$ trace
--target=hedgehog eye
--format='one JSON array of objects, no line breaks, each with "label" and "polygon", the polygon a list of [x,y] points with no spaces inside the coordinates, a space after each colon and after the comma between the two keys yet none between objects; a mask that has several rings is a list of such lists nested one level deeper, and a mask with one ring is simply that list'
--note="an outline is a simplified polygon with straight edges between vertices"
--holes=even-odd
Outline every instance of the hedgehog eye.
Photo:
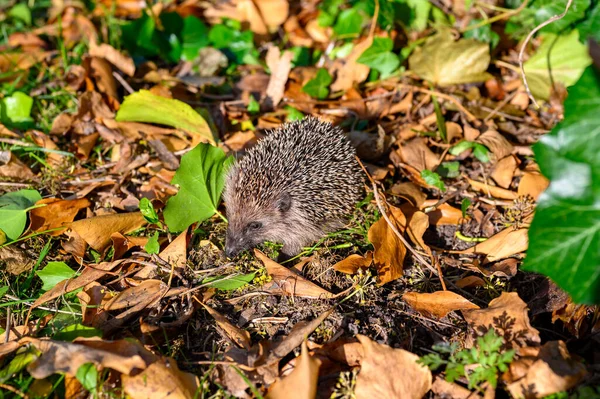
[{"label": "hedgehog eye", "polygon": [[260,229],[262,227],[262,223],[260,222],[252,222],[248,224],[248,230],[254,231]]}]

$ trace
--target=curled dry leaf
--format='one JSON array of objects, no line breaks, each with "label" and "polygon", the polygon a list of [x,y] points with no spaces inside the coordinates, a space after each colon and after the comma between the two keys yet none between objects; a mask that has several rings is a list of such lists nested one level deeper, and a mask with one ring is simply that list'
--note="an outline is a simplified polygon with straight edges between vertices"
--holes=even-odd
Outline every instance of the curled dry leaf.
[{"label": "curled dry leaf", "polygon": [[0,151],[0,177],[14,179],[18,181],[27,181],[35,179],[35,175],[28,166],[24,163],[10,151]]},{"label": "curled dry leaf", "polygon": [[357,254],[351,254],[346,258],[336,263],[333,267],[334,270],[344,273],[349,274],[353,274],[357,273],[359,269],[365,270],[369,268],[373,260],[373,255],[372,251],[368,251],[364,256]]},{"label": "curled dry leaf", "polygon": [[200,303],[205,309],[215,320],[219,326],[227,335],[230,339],[240,347],[246,349],[244,350],[250,351],[252,345],[250,335],[248,331],[239,328],[232,324],[228,319],[218,312],[212,308],[208,306],[202,302]]},{"label": "curled dry leaf", "polygon": [[439,161],[438,157],[428,147],[425,139],[421,137],[416,137],[400,146],[398,150],[400,156],[403,162],[415,168],[420,172],[426,169],[433,170],[438,165]]},{"label": "curled dry leaf", "polygon": [[442,398],[463,399],[482,399],[481,396],[462,386],[456,383],[452,383],[445,380],[441,375],[437,375],[434,381],[431,389],[433,393]]},{"label": "curled dry leaf", "polygon": [[39,339],[31,337],[25,337],[18,340],[19,346],[30,344],[36,347],[41,353],[40,357],[26,368],[35,379],[43,379],[57,373],[64,373],[75,376],[80,366],[86,363],[93,363],[100,366],[113,369],[127,375],[134,371],[146,368],[147,363],[138,353],[122,353],[120,345],[129,346],[134,345],[125,341],[106,342],[105,348],[95,348],[88,344],[100,340],[96,338],[88,339],[79,339],[74,342],[65,342],[46,339]]},{"label": "curled dry leaf", "polygon": [[497,162],[491,174],[492,179],[501,187],[507,189],[511,185],[517,165],[517,159],[512,155],[508,155]]},{"label": "curled dry leaf", "polygon": [[178,366],[176,361],[170,358],[160,358],[151,364],[141,373],[134,375],[130,375],[126,374],[122,376],[122,387],[127,396],[132,399],[164,398],[175,399],[194,399],[200,390],[200,382],[197,376],[193,374],[181,371]]},{"label": "curled dry leaf", "polygon": [[104,59],[97,57],[92,57],[90,61],[90,73],[93,77],[100,92],[105,94],[110,98],[110,102],[116,102],[117,96],[117,87],[115,79],[112,73],[112,68],[109,62]]},{"label": "curled dry leaf", "polygon": [[445,121],[447,142],[450,143],[454,141],[456,138],[456,140],[460,140],[463,136],[463,131],[462,127],[458,124],[454,122],[446,122]]},{"label": "curled dry leaf", "polygon": [[8,246],[0,247],[0,260],[4,265],[4,270],[13,275],[18,275],[24,272],[32,269],[36,262],[35,259],[30,258],[23,250],[13,245]]},{"label": "curled dry leaf", "polygon": [[408,292],[402,295],[403,300],[407,302],[411,308],[420,313],[427,316],[431,316],[439,318],[445,317],[449,312],[458,310],[469,309],[479,309],[479,307],[458,294],[448,291],[435,291],[437,292],[429,293]]},{"label": "curled dry leaf", "polygon": [[111,244],[111,234],[118,232],[122,234],[126,234],[144,226],[147,222],[140,212],[131,212],[133,213],[114,214],[98,216],[76,221],[71,224],[71,229],[77,233],[85,242],[97,251],[101,252]]},{"label": "curled dry leaf", "polygon": [[494,130],[488,130],[479,136],[476,141],[488,147],[497,160],[504,158],[511,154],[513,150],[513,146],[508,141],[505,137],[498,132]]},{"label": "curled dry leaf", "polygon": [[96,57],[101,58],[106,60],[116,67],[128,76],[132,77],[135,72],[135,65],[132,59],[117,50],[113,47],[108,44],[104,43],[97,45],[93,42],[90,42],[90,47],[89,52],[92,57]]},{"label": "curled dry leaf", "polygon": [[309,298],[331,298],[335,296],[328,291],[322,288],[274,261],[256,248],[254,251],[256,257],[263,262],[269,275],[273,278],[273,283],[268,290],[274,294],[285,294],[293,296]]},{"label": "curled dry leaf", "polygon": [[133,248],[140,247],[144,247],[148,241],[148,237],[141,237],[125,236],[118,232],[112,234],[110,238],[111,238],[113,249],[113,260],[121,259],[125,253]]},{"label": "curled dry leaf", "polygon": [[82,209],[89,207],[91,203],[88,199],[84,198],[72,200],[65,200],[54,198],[46,198],[37,202],[36,205],[45,205],[41,207],[30,210],[30,221],[31,219],[30,229],[35,232],[41,232],[57,228],[64,227],[63,229],[47,232],[52,236],[57,236],[63,233],[76,216],[78,212]]},{"label": "curled dry leaf", "polygon": [[[516,348],[528,345],[535,345],[540,343],[539,331],[532,327],[529,320],[527,305],[515,292],[503,292],[499,297],[492,300],[486,309],[474,310],[462,310],[463,315],[469,326],[473,331],[482,332],[492,328],[509,340],[505,344]],[[467,344],[472,344],[472,336],[470,339]]]},{"label": "curled dry leaf", "polygon": [[457,252],[463,254],[468,254],[473,253],[486,255],[484,263],[491,262],[503,259],[513,255],[521,253],[527,250],[528,244],[528,229],[524,228],[516,229],[512,227],[508,227],[485,241],[465,250]]},{"label": "curled dry leaf", "polygon": [[426,199],[426,195],[415,183],[409,182],[401,182],[393,185],[389,191],[389,194],[401,197],[405,199],[410,202],[413,206],[417,208],[421,208]]},{"label": "curled dry leaf", "polygon": [[107,288],[94,281],[85,286],[82,291],[78,292],[77,295],[81,305],[82,317],[82,324],[100,329],[106,322],[108,320],[109,314],[100,306],[108,292]]},{"label": "curled dry leaf", "polygon": [[139,285],[128,288],[114,296],[111,300],[104,304],[104,310],[110,311],[128,308],[137,306],[142,303],[150,305],[166,291],[168,287],[160,280],[144,280]]},{"label": "curled dry leaf", "polygon": [[209,6],[204,14],[209,18],[229,18],[249,23],[251,30],[257,34],[264,35],[275,30],[284,23],[288,16],[289,10],[289,3],[285,0],[259,0],[255,1],[249,0],[232,0],[225,2],[220,2],[219,7]]},{"label": "curled dry leaf", "polygon": [[321,361],[308,353],[306,342],[303,342],[301,349],[301,354],[296,360],[296,365],[292,372],[282,379],[276,380],[270,387],[266,397],[269,399],[287,399],[292,396],[298,399],[304,398],[311,399],[316,397],[318,377]]},{"label": "curled dry leaf", "polygon": [[386,398],[420,399],[430,390],[432,383],[432,375],[428,368],[418,363],[418,356],[402,349],[394,349],[386,345],[379,344],[360,334],[356,336],[364,348],[364,356],[361,360],[361,368],[356,381],[355,395],[357,399]]},{"label": "curled dry leaf", "polygon": [[[452,225],[456,226],[462,222],[470,219],[469,216],[463,219],[462,211],[459,209],[452,206],[447,203],[443,203],[427,213],[429,220],[429,224],[436,226],[448,225]],[[427,200],[422,206],[423,208],[427,208],[428,202]]]},{"label": "curled dry leaf", "polygon": [[[373,261],[378,273],[378,283],[382,285],[401,277],[403,272],[403,263],[407,249],[390,227],[385,219],[382,217],[372,225],[368,232],[368,238],[374,248]],[[402,233],[406,224],[406,218],[401,210],[393,206],[389,206],[389,217],[392,222],[400,233]]]},{"label": "curled dry leaf", "polygon": [[[542,398],[559,392],[566,391],[575,386],[583,379],[587,372],[585,366],[580,362],[573,359],[569,353],[565,342],[561,341],[549,341],[540,348],[539,353],[531,365],[526,366],[526,374],[520,379],[508,385],[508,389],[512,396],[516,398]],[[517,360],[516,363],[521,362],[521,360]]]},{"label": "curled dry leaf", "polygon": [[500,199],[513,200],[518,198],[518,194],[516,192],[499,187],[488,184],[470,179],[467,180],[473,189],[491,197]]},{"label": "curled dry leaf", "polygon": [[518,187],[518,196],[524,196],[529,195],[535,200],[537,200],[541,193],[545,191],[549,184],[549,180],[540,173],[536,172],[525,172],[522,177]]}]

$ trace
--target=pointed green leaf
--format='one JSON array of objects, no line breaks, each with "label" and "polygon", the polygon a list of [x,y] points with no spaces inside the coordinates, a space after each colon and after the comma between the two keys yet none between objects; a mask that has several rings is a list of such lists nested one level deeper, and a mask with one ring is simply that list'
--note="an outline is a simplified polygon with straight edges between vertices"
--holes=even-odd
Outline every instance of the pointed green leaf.
[{"label": "pointed green leaf", "polygon": [[320,68],[317,73],[315,77],[307,82],[302,88],[302,90],[311,96],[318,99],[323,99],[327,97],[329,93],[329,86],[332,82],[332,78],[328,71],[324,68]]}]

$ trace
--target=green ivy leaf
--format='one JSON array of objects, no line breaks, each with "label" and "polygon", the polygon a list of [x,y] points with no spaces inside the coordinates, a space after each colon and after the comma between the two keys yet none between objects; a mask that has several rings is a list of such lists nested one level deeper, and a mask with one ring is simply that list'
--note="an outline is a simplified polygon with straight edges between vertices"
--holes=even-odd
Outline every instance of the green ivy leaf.
[{"label": "green ivy leaf", "polygon": [[449,151],[449,153],[456,156],[469,149],[473,149],[473,155],[480,161],[484,163],[489,162],[489,150],[487,147],[480,143],[463,140],[452,147]]},{"label": "green ivy leaf", "polygon": [[18,373],[24,369],[29,364],[34,361],[38,359],[40,352],[34,346],[30,345],[23,350],[18,352],[8,365],[3,368],[0,372],[0,383],[4,383],[15,376]]},{"label": "green ivy leaf", "polygon": [[201,222],[213,216],[216,212],[225,181],[225,173],[234,161],[234,157],[227,157],[222,149],[207,144],[201,143],[182,157],[180,166],[171,183],[179,185],[179,192],[168,200],[163,214],[167,225],[170,231],[175,232],[182,231],[195,222]]},{"label": "green ivy leaf", "polygon": [[102,337],[102,331],[98,329],[80,324],[72,324],[63,328],[51,337],[55,340],[71,342],[77,338],[81,338]]},{"label": "green ivy leaf", "polygon": [[213,25],[208,34],[209,41],[214,47],[220,50],[232,61],[238,64],[258,64],[258,52],[254,45],[254,37],[252,31],[240,31],[224,24]]},{"label": "green ivy leaf", "polygon": [[332,78],[328,71],[324,68],[320,68],[317,73],[315,77],[307,82],[301,89],[312,97],[319,99],[325,99],[329,94],[329,86],[332,82]]},{"label": "green ivy leaf", "polygon": [[5,123],[21,123],[32,122],[32,118],[30,116],[33,104],[33,99],[25,93],[19,92],[15,92],[10,96],[2,98],[1,115],[0,119]]},{"label": "green ivy leaf", "polygon": [[358,36],[362,30],[362,26],[363,18],[360,14],[355,7],[341,11],[333,28],[334,33],[338,36]]},{"label": "green ivy leaf", "polygon": [[588,67],[579,80],[571,89],[565,103],[565,119],[548,134],[544,135],[533,148],[541,171],[550,181],[548,189],[539,197],[534,218],[529,231],[529,247],[523,269],[547,275],[578,303],[600,304],[600,157],[600,139],[600,77],[593,67]]},{"label": "green ivy leaf", "polygon": [[48,262],[47,266],[44,269],[36,271],[36,273],[43,283],[42,290],[47,291],[49,290],[59,283],[74,276],[75,276],[76,272],[63,262]]},{"label": "green ivy leaf", "polygon": [[32,17],[31,10],[26,3],[18,3],[11,8],[8,12],[7,15],[12,18],[17,19],[23,22],[29,26],[32,24]]},{"label": "green ivy leaf", "polygon": [[139,207],[140,211],[145,219],[150,223],[155,224],[159,224],[159,219],[158,215],[155,210],[151,201],[147,198],[143,197],[139,203]]},{"label": "green ivy leaf", "polygon": [[259,102],[255,99],[253,95],[250,95],[249,100],[249,102],[247,108],[248,112],[253,113],[259,112],[260,110],[260,106]]},{"label": "green ivy leaf", "polygon": [[42,199],[40,194],[35,190],[21,190],[16,192],[6,193],[0,197],[0,229],[5,233],[9,240],[16,240],[22,234],[25,229],[27,218],[27,211],[38,201]]},{"label": "green ivy leaf", "polygon": [[[491,25],[488,24],[472,29],[465,32],[463,36],[466,38],[474,39],[482,42],[490,44],[491,48],[495,48],[498,44],[500,40],[500,36],[495,32],[491,29]],[[479,19],[474,19],[470,21],[469,26],[473,26],[478,24],[483,21]]]},{"label": "green ivy leaf", "polygon": [[79,367],[76,373],[76,377],[77,379],[85,389],[91,392],[95,392],[97,388],[98,376],[98,372],[96,368],[95,364],[90,362],[84,364]]},{"label": "green ivy leaf", "polygon": [[149,254],[158,254],[160,251],[160,246],[158,240],[159,236],[159,232],[155,232],[154,235],[150,236],[145,246],[144,247],[145,251]]},{"label": "green ivy leaf", "polygon": [[435,172],[428,170],[424,170],[421,172],[421,176],[425,181],[428,185],[438,188],[440,191],[445,192],[446,188],[442,180],[441,179],[440,175]]},{"label": "green ivy leaf", "polygon": [[176,127],[198,135],[212,143],[215,143],[215,138],[207,122],[189,105],[179,100],[166,98],[155,95],[147,90],[141,90],[126,97],[117,114],[115,120],[121,121],[153,123]]},{"label": "green ivy leaf", "polygon": [[454,178],[459,176],[460,174],[459,170],[460,166],[460,163],[456,161],[451,161],[453,162],[444,162],[437,167],[436,172],[441,176],[445,178]]},{"label": "green ivy leaf", "polygon": [[467,198],[465,198],[461,203],[461,207],[462,217],[465,218],[466,218],[468,208],[471,204],[471,201]]},{"label": "green ivy leaf", "polygon": [[221,289],[219,290],[229,291],[237,289],[252,281],[254,279],[256,272],[240,275],[232,278],[228,278],[223,276],[217,276],[208,278],[203,280],[202,283],[203,284],[211,283],[207,286],[214,288]]},{"label": "green ivy leaf", "polygon": [[294,121],[303,119],[305,115],[300,111],[297,109],[293,107],[288,105],[288,106],[284,107],[288,114],[287,115],[287,121]]},{"label": "green ivy leaf", "polygon": [[392,52],[393,46],[393,40],[387,37],[375,37],[371,46],[361,54],[357,61],[357,62],[368,66],[373,69],[378,70],[381,74],[381,78],[384,78],[388,76],[398,68],[400,64],[400,60],[398,56]]},{"label": "green ivy leaf", "polygon": [[[552,79],[563,84],[568,87],[576,83],[586,67],[591,64],[591,59],[588,54],[587,47],[579,41],[579,34],[577,30],[573,30],[569,34],[558,37],[553,34],[547,34],[543,36],[543,42],[537,50],[535,54],[528,59],[524,64],[525,71],[532,94],[537,98],[545,100],[549,99],[551,91]],[[552,78],[550,75],[551,70]]]},{"label": "green ivy leaf", "polygon": [[188,61],[193,61],[198,57],[198,53],[200,49],[207,46],[209,42],[208,37],[208,28],[201,20],[194,16],[191,15],[183,19],[183,28],[181,33],[182,37],[182,46],[181,59]]}]

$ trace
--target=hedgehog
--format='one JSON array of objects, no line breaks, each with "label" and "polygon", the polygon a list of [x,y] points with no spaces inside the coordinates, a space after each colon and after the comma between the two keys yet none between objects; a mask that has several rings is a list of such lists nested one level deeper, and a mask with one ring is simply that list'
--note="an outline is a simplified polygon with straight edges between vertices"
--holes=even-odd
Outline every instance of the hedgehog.
[{"label": "hedgehog", "polygon": [[364,175],[356,158],[354,149],[340,128],[314,117],[307,117],[301,120],[285,123],[262,139],[229,169],[225,182],[224,197],[228,225],[226,237],[225,254],[230,258],[245,250],[267,241],[282,243],[283,247],[279,260],[288,259],[298,254],[303,247],[344,226],[363,193]]}]

